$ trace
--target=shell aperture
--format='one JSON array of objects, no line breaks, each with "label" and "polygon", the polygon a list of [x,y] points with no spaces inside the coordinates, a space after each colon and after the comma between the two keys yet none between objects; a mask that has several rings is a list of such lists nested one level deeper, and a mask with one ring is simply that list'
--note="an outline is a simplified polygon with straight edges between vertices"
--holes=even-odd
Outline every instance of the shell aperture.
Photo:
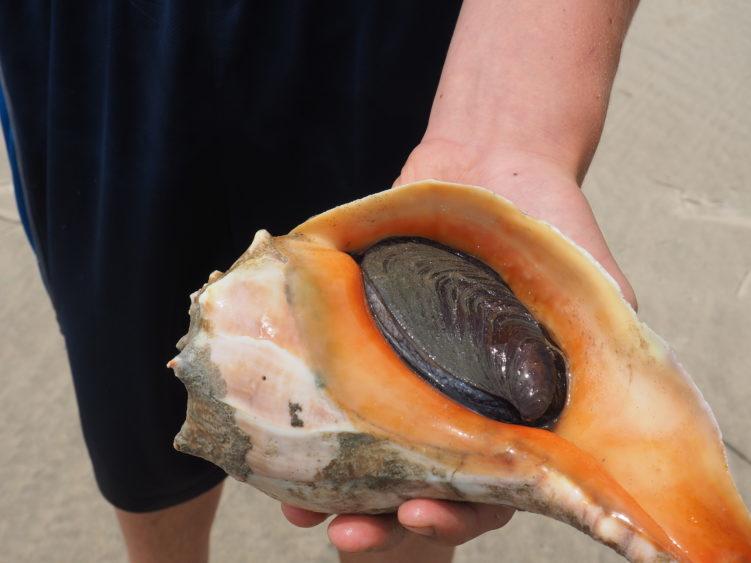
[{"label": "shell aperture", "polygon": [[549,425],[558,417],[566,400],[567,378],[565,361],[561,352],[550,340],[545,331],[497,273],[476,258],[427,239],[415,238],[390,238],[373,245],[360,258],[366,296],[372,314],[381,332],[403,360],[424,379],[454,400],[483,415],[496,420],[539,427]]}]

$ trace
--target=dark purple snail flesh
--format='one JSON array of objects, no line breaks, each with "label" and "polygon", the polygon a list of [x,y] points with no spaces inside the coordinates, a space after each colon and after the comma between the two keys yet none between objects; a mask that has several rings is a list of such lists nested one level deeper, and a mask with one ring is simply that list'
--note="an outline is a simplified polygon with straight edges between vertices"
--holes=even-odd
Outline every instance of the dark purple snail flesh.
[{"label": "dark purple snail flesh", "polygon": [[381,332],[404,361],[420,376],[454,400],[483,415],[500,421],[541,427],[550,425],[559,415],[565,403],[567,383],[565,359],[546,332],[498,274],[482,262],[464,253],[425,239],[411,238],[389,238],[371,247],[359,257],[368,304]]}]

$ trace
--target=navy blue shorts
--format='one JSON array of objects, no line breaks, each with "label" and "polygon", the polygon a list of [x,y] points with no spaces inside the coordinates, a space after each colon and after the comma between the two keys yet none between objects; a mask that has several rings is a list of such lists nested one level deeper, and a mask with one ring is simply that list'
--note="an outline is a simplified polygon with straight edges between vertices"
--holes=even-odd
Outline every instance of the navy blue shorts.
[{"label": "navy blue shorts", "polygon": [[202,285],[212,269],[225,269],[248,245],[259,227],[280,235],[312,214],[389,186],[422,135],[460,5],[459,0],[387,1],[222,1],[96,0],[75,2],[26,0],[0,3],[0,70],[10,121],[5,133],[13,146],[23,209],[43,276],[67,344],[84,435],[101,492],[113,505],[129,511],[150,511],[185,501],[216,485],[225,473],[205,461],[173,451],[172,441],[184,418],[186,401],[183,385],[165,367],[187,325],[188,294]]}]

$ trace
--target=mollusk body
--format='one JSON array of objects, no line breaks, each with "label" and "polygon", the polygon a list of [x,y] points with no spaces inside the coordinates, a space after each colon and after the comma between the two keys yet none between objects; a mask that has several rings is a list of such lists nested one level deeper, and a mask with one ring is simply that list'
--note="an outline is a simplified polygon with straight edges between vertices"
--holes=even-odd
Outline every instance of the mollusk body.
[{"label": "mollusk body", "polygon": [[[178,343],[181,353],[169,363],[189,392],[187,420],[174,442],[178,449],[208,459],[275,498],[318,512],[390,512],[407,498],[422,497],[504,504],[564,520],[634,561],[751,561],[751,521],[729,473],[719,430],[710,409],[663,341],[640,322],[613,282],[592,258],[548,225],[521,214],[512,204],[484,189],[436,182],[422,182],[380,193],[316,216],[281,238],[259,230],[250,247],[225,274],[214,272],[206,285],[192,296],[190,332]],[[495,270],[551,336],[566,358],[568,374],[567,400],[559,417],[545,429],[493,420],[451,399],[415,373],[382,334],[368,307],[361,269],[353,256],[390,237],[417,237],[439,243],[475,258]]]}]

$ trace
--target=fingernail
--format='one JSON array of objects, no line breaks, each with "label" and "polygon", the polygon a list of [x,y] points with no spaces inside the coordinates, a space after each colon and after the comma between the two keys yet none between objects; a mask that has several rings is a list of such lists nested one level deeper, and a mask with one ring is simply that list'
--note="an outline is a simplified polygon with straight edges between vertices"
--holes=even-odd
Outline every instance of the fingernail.
[{"label": "fingernail", "polygon": [[412,532],[425,537],[432,537],[436,535],[435,529],[431,526],[419,527],[413,527],[405,526],[405,528]]}]

